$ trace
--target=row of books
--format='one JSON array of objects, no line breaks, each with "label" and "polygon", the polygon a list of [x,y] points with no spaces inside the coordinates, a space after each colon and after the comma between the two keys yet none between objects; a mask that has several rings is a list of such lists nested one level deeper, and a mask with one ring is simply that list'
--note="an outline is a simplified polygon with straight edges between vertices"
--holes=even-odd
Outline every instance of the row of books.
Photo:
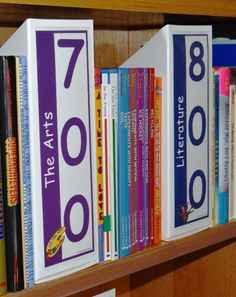
[{"label": "row of books", "polygon": [[[0,240],[1,261],[6,260],[8,290],[13,291],[80,270],[103,261],[123,257],[164,240],[177,239],[213,226],[213,209],[217,200],[212,177],[216,178],[216,146],[216,137],[213,132],[212,120],[218,110],[213,108],[212,51],[211,26],[181,26],[167,25],[118,68],[94,68],[93,22],[89,20],[44,20],[28,19],[0,49],[1,63],[1,138],[2,194],[0,198],[0,226],[3,226],[2,207],[4,211],[5,240]],[[3,276],[0,283],[7,283]],[[9,207],[7,196],[11,197]]]},{"label": "row of books", "polygon": [[125,256],[149,246],[159,243],[161,238],[161,176],[160,172],[161,158],[161,78],[154,78],[154,68],[122,68],[102,69],[96,68],[96,81],[97,131],[97,142],[101,149],[97,161],[99,174],[98,187],[103,189],[103,224],[99,247],[101,260],[109,260]]},{"label": "row of books", "polygon": [[235,106],[235,93],[236,89],[235,80],[235,72],[234,68],[226,67],[215,67],[214,70],[214,163],[214,194],[213,221],[220,224],[227,223],[230,219],[234,219],[236,214],[235,209],[236,196],[234,188],[235,178],[235,115],[236,111]]}]

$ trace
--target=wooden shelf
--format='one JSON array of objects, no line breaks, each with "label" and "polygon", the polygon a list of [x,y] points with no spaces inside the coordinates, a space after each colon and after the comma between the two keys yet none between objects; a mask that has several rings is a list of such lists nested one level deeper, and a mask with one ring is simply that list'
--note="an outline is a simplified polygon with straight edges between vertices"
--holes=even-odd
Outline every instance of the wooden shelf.
[{"label": "wooden shelf", "polygon": [[65,1],[61,0],[19,0],[21,1],[13,0],[4,0],[0,3],[15,4],[38,5],[52,6],[69,7],[89,8],[94,9],[101,9],[129,11],[150,12],[169,13],[202,15],[217,16],[236,16],[236,9],[234,0],[228,0],[222,1],[210,0],[206,1],[204,0],[192,1],[190,5],[188,0],[177,1],[173,0],[145,0],[147,1],[139,0],[120,1],[114,0],[95,0],[91,1],[85,0],[69,0]]},{"label": "wooden shelf", "polygon": [[157,246],[134,254],[124,258],[106,263],[96,265],[92,267],[65,277],[41,284],[35,286],[17,293],[8,294],[7,297],[11,297],[26,296],[30,297],[35,296],[46,297],[67,296],[102,284],[134,273],[169,261],[180,257],[229,240],[236,238],[236,220],[227,224],[215,227],[184,238],[179,240],[168,242],[169,243],[164,242]]},{"label": "wooden shelf", "polygon": [[[120,60],[129,56],[129,50],[136,48],[138,43],[142,44],[144,36],[149,36],[150,32],[145,32],[146,29],[157,29],[167,23],[186,24],[214,24],[219,33],[235,34],[236,16],[236,7],[235,0],[200,0],[189,2],[189,0],[127,0],[123,1],[111,0],[18,0],[0,0],[0,27],[5,28],[7,32],[18,26],[27,18],[49,18],[94,19],[95,29],[106,29],[99,32],[99,41],[97,45],[97,52],[99,63],[104,66],[102,57],[104,48],[115,49],[110,45],[115,45],[117,57],[104,56],[110,65],[111,59],[114,64],[120,65]],[[65,277],[50,281],[16,293],[9,293],[5,297],[12,297],[23,296],[28,297],[37,296],[43,297],[68,296],[136,273],[181,257],[228,241],[236,241],[236,220],[228,224],[215,227],[180,240],[169,242],[164,242],[157,246],[115,261],[96,265],[92,267]],[[140,30],[140,32],[129,32],[131,30]],[[174,295],[177,296],[188,296],[188,294]],[[116,29],[123,30],[122,32],[115,32]],[[186,276],[186,284],[189,284]],[[223,262],[226,258],[222,256]]]},{"label": "wooden shelf", "polygon": [[[18,27],[28,18],[55,18],[86,19],[93,19],[94,23],[95,29],[104,29],[108,30],[117,29],[125,30],[156,29],[162,27],[165,23],[180,24],[209,24],[214,25],[216,29],[223,27],[224,32],[227,31],[235,32],[236,15],[236,11],[235,9],[230,18],[224,10],[222,16],[212,15],[199,11],[200,15],[195,11],[196,15],[190,15],[184,10],[180,10],[181,14],[174,14],[169,12],[167,6],[165,10],[159,10],[158,2],[156,9],[152,10],[148,8],[145,12],[139,11],[133,11],[132,6],[128,5],[128,7],[131,11],[120,9],[124,9],[121,4],[118,11],[113,5],[110,9],[105,9],[102,6],[98,8],[86,6],[85,8],[79,1],[74,1],[75,7],[67,7],[59,6],[61,1],[16,1],[17,4],[13,4],[15,1],[5,1],[0,0],[0,25],[3,26]],[[228,26],[226,30],[224,29]]]}]

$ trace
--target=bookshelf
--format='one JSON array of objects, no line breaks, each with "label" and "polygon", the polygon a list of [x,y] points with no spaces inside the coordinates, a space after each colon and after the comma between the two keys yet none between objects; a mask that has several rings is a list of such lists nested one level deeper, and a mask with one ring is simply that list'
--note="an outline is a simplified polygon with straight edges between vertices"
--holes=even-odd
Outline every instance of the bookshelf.
[{"label": "bookshelf", "polygon": [[[66,277],[41,284],[17,293],[8,293],[6,297],[23,296],[57,296],[86,297],[94,295],[114,287],[117,289],[117,296],[127,297],[155,296],[160,297],[231,296],[236,292],[236,264],[234,260],[236,256],[236,222],[234,221],[228,224],[210,229],[174,242],[164,243],[158,246],[116,261],[98,265]],[[48,0],[4,1],[0,0],[0,44],[4,42],[27,17],[42,18],[94,18],[95,30],[95,65],[100,66],[118,66],[134,52],[160,28],[166,23],[193,24],[214,24],[214,32],[215,36],[227,31],[227,35],[234,36],[236,16],[236,5],[234,0],[221,1],[217,0],[199,0],[190,3],[186,0],[181,1],[167,0],[137,0],[117,1],[93,0],[95,1],[75,0],[64,1],[58,0]]]}]

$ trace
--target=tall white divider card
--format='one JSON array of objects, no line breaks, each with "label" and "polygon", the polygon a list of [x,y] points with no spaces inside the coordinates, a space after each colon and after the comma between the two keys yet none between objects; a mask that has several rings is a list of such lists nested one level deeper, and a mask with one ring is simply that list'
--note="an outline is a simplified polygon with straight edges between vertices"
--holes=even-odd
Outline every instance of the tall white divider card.
[{"label": "tall white divider card", "polygon": [[[29,117],[32,179],[33,237],[35,272],[35,282],[39,282],[59,276],[64,275],[91,265],[98,261],[97,246],[97,232],[95,176],[95,153],[94,134],[95,130],[94,85],[93,23],[89,20],[38,20],[30,19],[25,22],[6,44],[2,48],[0,54],[26,55],[28,59],[29,95]],[[18,46],[21,50],[17,52],[17,42],[21,39],[25,42],[25,46]]]},{"label": "tall white divider card", "polygon": [[155,67],[155,76],[161,76],[163,81],[162,108],[162,180],[162,239],[167,240],[178,238],[211,227],[211,147],[212,143],[211,130],[211,110],[212,98],[211,83],[212,39],[210,26],[183,26],[167,25],[120,67]]}]

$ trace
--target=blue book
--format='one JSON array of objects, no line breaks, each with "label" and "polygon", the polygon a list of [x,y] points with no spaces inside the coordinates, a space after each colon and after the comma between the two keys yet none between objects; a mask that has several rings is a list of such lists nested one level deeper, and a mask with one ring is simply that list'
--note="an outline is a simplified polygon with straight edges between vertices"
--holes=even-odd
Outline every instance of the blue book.
[{"label": "blue book", "polygon": [[214,190],[214,195],[213,199],[214,203],[213,207],[214,211],[213,217],[215,220],[216,225],[218,222],[218,205],[219,185],[219,74],[215,70],[214,75],[214,180],[215,178],[214,185],[215,183]]},{"label": "blue book", "polygon": [[130,177],[128,173],[128,161],[129,157],[128,150],[129,137],[128,137],[130,129],[130,120],[128,100],[129,84],[129,73],[128,69],[118,69],[118,114],[117,112],[118,120],[117,150],[118,158],[118,201],[119,243],[119,257],[123,257],[129,255],[130,245],[130,224],[129,201],[129,189]]},{"label": "blue book", "polygon": [[213,57],[213,66],[222,67],[235,67],[236,65],[236,54],[235,56],[236,50],[236,40],[232,40],[225,38],[221,38],[223,39],[217,39],[213,40],[213,53],[212,51]]},{"label": "blue book", "polygon": [[34,285],[33,253],[32,230],[32,219],[31,184],[30,161],[29,131],[29,121],[28,98],[28,89],[27,66],[27,58],[23,56],[16,57],[16,64],[18,69],[16,77],[17,77],[17,84],[18,96],[17,100],[18,116],[18,123],[19,153],[20,181],[22,221],[23,225],[23,241],[24,257],[23,255],[24,277],[25,287],[28,288]]}]

